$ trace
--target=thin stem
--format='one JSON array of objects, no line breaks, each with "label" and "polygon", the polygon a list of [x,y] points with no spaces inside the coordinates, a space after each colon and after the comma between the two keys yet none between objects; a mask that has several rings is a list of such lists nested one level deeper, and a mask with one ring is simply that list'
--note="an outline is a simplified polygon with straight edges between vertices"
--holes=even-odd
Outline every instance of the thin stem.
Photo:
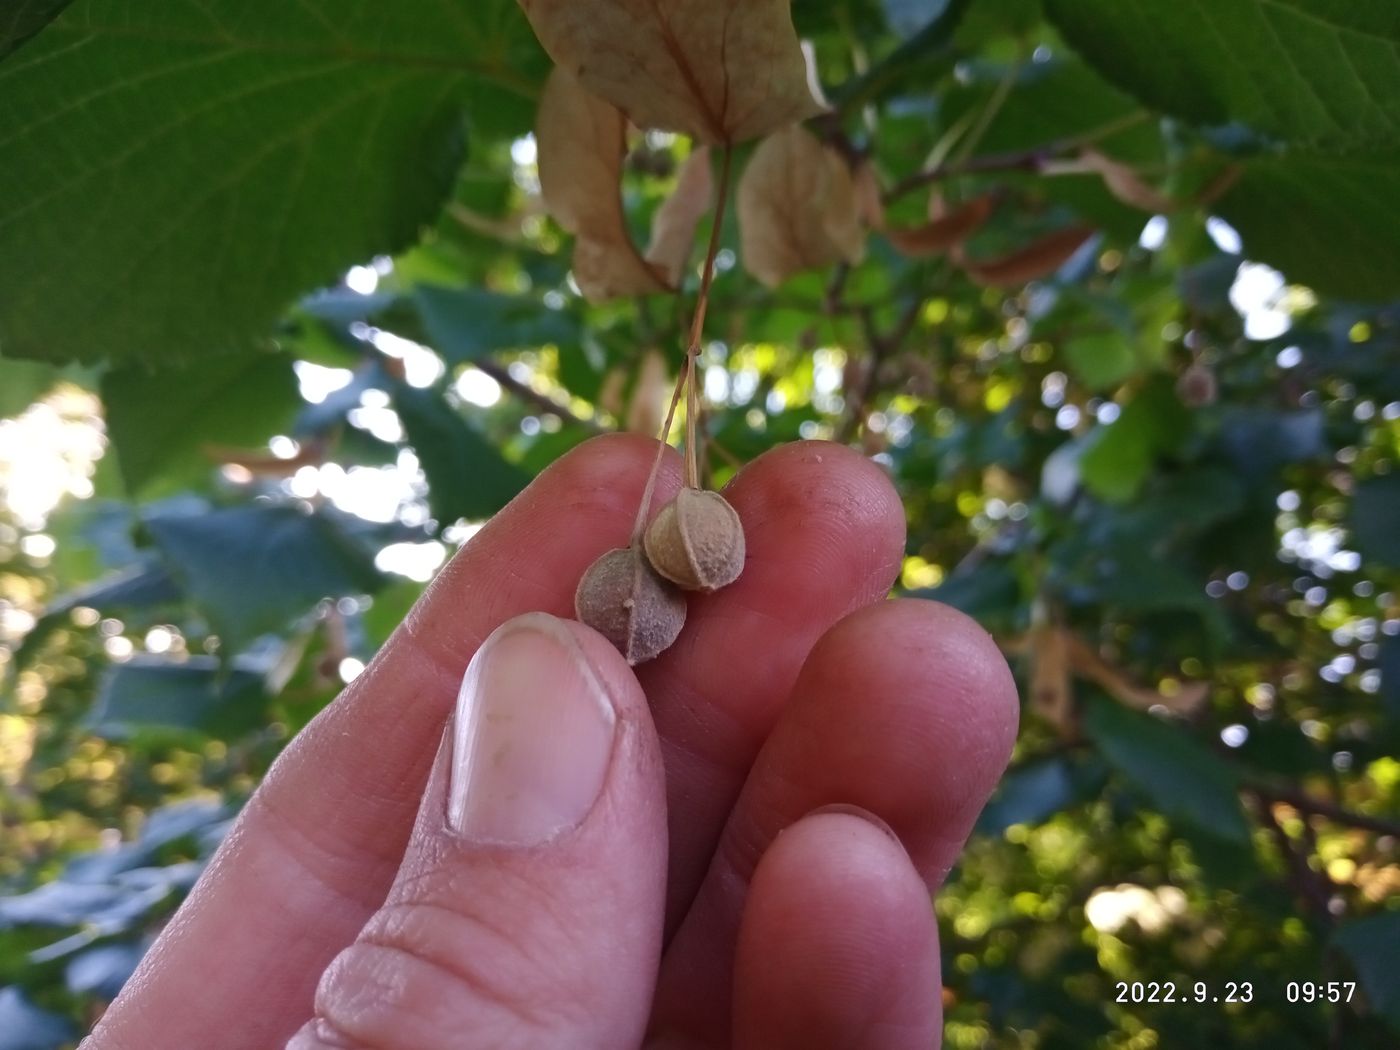
[{"label": "thin stem", "polygon": [[1018,57],[1006,70],[970,130],[957,145],[951,158],[956,162],[966,160],[974,151],[1001,110],[1016,83],[1023,66],[1023,59]]},{"label": "thin stem", "polygon": [[700,489],[700,443],[704,440],[700,416],[700,385],[696,378],[696,361],[699,354],[685,354],[685,368],[689,374],[686,379],[685,425],[686,472],[685,483],[693,489]]},{"label": "thin stem", "polygon": [[1013,171],[1039,172],[1046,161],[1094,143],[1148,120],[1151,114],[1139,111],[1106,123],[1083,133],[1027,150],[970,157],[965,160],[932,166],[907,177],[894,185],[883,196],[887,204],[924,185],[947,178],[970,174]]},{"label": "thin stem", "polygon": [[551,415],[567,424],[581,427],[595,433],[602,433],[606,430],[597,420],[579,416],[566,406],[517,379],[504,367],[497,362],[488,358],[480,358],[473,362],[473,366],[496,381],[500,386],[543,413]]},{"label": "thin stem", "polygon": [[1288,805],[1302,813],[1315,815],[1342,825],[1368,830],[1384,835],[1400,836],[1400,820],[1388,819],[1352,811],[1325,799],[1318,798],[1300,790],[1288,787],[1251,783],[1246,785],[1247,790],[1266,803],[1278,802]]},{"label": "thin stem", "polygon": [[685,367],[680,370],[665,419],[658,437],[658,449],[642,495],[632,533],[632,546],[637,546],[644,532],[655,487],[677,407],[683,391],[690,390],[687,415],[686,483],[695,488],[698,484],[698,457],[696,451],[696,417],[698,413],[698,400],[695,381],[695,359],[699,352],[700,342],[719,246],[732,166],[732,148],[726,145],[723,151],[715,211],[702,272],[700,288],[687,342]]}]

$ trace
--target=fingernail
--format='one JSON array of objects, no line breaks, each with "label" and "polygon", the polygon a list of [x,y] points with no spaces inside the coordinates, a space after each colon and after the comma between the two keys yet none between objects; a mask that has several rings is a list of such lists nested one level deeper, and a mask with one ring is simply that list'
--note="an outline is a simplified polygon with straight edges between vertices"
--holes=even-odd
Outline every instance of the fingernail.
[{"label": "fingernail", "polygon": [[901,840],[889,824],[872,812],[856,805],[844,803],[834,803],[821,806],[809,812],[808,816],[832,813],[854,816],[864,820],[873,825],[895,842],[902,844]]},{"label": "fingernail", "polygon": [[591,810],[603,786],[612,751],[616,720],[609,695],[567,627],[554,617],[535,612],[509,621],[496,630],[477,651],[465,674],[456,708],[448,808],[449,826],[460,836],[477,842],[523,846],[536,845],[580,824]]}]

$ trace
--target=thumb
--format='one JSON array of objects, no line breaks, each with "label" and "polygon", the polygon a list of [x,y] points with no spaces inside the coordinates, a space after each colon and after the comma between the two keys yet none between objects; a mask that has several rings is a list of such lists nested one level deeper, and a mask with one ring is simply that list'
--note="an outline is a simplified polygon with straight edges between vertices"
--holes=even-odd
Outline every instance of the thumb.
[{"label": "thumb", "polygon": [[660,949],[666,857],[664,784],[658,745],[642,691],[622,658],[603,637],[580,625],[535,612],[506,622],[485,641],[466,671],[453,722],[436,761],[406,854],[387,901],[323,974],[315,999],[316,1016],[292,1039],[291,1048],[517,1046],[613,1047],[639,1044],[645,1028]]}]

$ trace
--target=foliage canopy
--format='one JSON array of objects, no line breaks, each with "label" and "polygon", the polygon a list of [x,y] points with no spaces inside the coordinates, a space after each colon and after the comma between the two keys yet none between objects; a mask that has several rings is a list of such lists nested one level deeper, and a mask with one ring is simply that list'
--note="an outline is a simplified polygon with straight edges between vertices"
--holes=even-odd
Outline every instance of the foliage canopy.
[{"label": "foliage canopy", "polygon": [[[1392,1046],[1400,1025],[1400,599],[1400,16],[1391,0],[800,0],[754,3],[738,44],[781,37],[784,60],[767,65],[742,48],[713,61],[705,17],[687,24],[686,47],[735,83],[743,120],[640,96],[632,70],[597,63],[617,18],[581,44],[548,20],[564,3],[344,0],[36,0],[0,14],[0,409],[0,898],[0,1050],[69,1045],[127,976],[283,743],[373,656],[445,554],[567,448],[602,430],[655,431],[683,352],[723,149],[732,146],[736,205],[724,212],[703,354],[705,469],[717,483],[776,443],[815,436],[856,443],[888,469],[909,511],[901,590],[962,607],[994,632],[1020,673],[1027,715],[1013,766],[938,903],[950,1047]],[[1117,1002],[1117,982],[1251,983],[1253,1003]],[[1358,981],[1351,1003],[1286,1002],[1290,981]],[[798,92],[800,38],[828,105]],[[613,107],[670,127],[637,131]]]}]

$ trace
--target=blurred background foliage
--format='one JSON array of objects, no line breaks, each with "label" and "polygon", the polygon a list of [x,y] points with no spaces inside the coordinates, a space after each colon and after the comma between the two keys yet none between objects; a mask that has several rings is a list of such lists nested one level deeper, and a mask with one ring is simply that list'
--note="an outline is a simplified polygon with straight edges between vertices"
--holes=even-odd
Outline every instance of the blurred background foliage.
[{"label": "blurred background foliage", "polygon": [[[1400,17],[1389,3],[1135,0],[797,0],[792,12],[835,110],[810,127],[853,165],[872,164],[894,227],[922,222],[929,185],[951,204],[996,193],[995,214],[952,253],[910,259],[873,231],[862,262],[801,274],[768,292],[743,272],[733,220],[726,220],[703,357],[708,468],[715,484],[776,443],[819,437],[854,443],[887,469],[908,507],[908,549],[898,590],[955,604],[992,630],[1020,676],[1027,716],[1012,767],[939,900],[948,1047],[1382,1047],[1400,1038],[1400,326]],[[655,431],[678,363],[697,278],[679,294],[588,305],[569,279],[568,239],[541,214],[531,121],[548,64],[515,4],[47,1],[0,18],[0,456],[0,1049],[70,1046],[118,991],[284,743],[360,672],[449,553],[564,450],[603,430]],[[686,141],[652,131],[633,136],[622,195],[635,234],[670,190]],[[1067,257],[990,288],[975,266],[1070,225],[1094,231]],[[1252,1002],[1153,1003],[1117,982],[1174,982],[1179,999],[1249,983]],[[1358,982],[1350,1003],[1334,1004],[1288,982]],[[1116,179],[1081,163],[1088,145],[1129,168]]]}]

